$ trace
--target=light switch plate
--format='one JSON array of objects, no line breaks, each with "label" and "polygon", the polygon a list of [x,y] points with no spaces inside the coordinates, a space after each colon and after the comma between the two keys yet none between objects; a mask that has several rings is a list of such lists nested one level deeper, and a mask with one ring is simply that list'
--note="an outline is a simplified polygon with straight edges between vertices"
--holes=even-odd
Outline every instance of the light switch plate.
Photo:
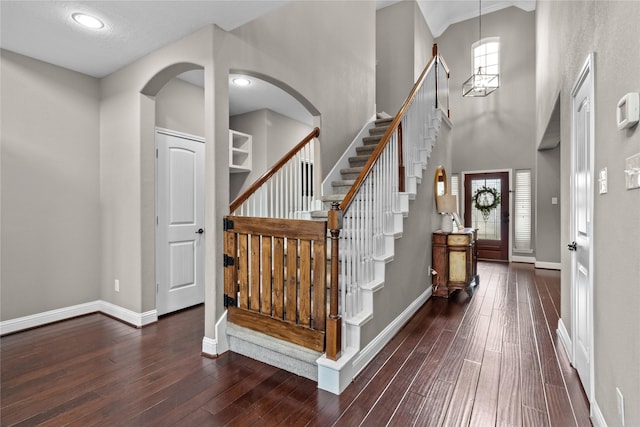
[{"label": "light switch plate", "polygon": [[627,190],[636,189],[640,188],[640,153],[639,153],[626,159],[625,166],[625,181]]},{"label": "light switch plate", "polygon": [[607,173],[607,169],[606,167],[602,169],[601,169],[599,173],[599,179],[598,177],[599,187],[599,194],[606,194],[608,191]]}]

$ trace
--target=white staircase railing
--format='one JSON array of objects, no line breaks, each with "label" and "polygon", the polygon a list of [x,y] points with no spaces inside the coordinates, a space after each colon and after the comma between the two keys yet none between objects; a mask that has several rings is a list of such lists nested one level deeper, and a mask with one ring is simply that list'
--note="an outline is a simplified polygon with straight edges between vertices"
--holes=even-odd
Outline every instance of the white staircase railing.
[{"label": "white staircase railing", "polygon": [[234,201],[230,205],[230,214],[240,216],[246,216],[288,219],[309,219],[310,211],[320,209],[321,201],[315,197],[319,192],[318,179],[313,176],[318,173],[319,169],[316,164],[318,157],[319,144],[317,140],[319,129],[315,129],[308,135],[275,165]]},{"label": "white staircase railing", "polygon": [[[385,264],[393,253],[395,234],[398,228],[396,222],[407,211],[408,198],[415,197],[417,185],[420,181],[435,142],[442,112],[437,107],[437,99],[448,99],[448,74],[440,56],[436,55],[425,69],[398,114],[394,119],[353,186],[339,207],[342,217],[342,227],[338,241],[340,257],[340,272],[339,276],[340,304],[338,315],[349,325],[357,324],[371,316],[373,307],[371,293],[384,282],[384,269],[376,266]],[[359,334],[349,334],[348,327],[342,338],[342,348],[350,353],[359,350]]]}]

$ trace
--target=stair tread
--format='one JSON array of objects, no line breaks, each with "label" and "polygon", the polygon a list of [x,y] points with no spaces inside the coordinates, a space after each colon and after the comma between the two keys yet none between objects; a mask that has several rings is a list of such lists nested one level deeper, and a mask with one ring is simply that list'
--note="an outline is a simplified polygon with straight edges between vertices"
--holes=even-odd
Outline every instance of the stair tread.
[{"label": "stair tread", "polygon": [[393,122],[393,117],[389,118],[386,118],[376,119],[374,123],[375,123],[377,127],[378,124],[391,124],[392,120]]},{"label": "stair tread", "polygon": [[363,170],[363,167],[359,166],[361,167],[352,167],[340,169],[340,171],[342,174],[359,173]]},{"label": "stair tread", "polygon": [[380,135],[368,136],[363,138],[363,143],[366,145],[373,143],[378,143],[382,138],[383,134],[378,134]]},{"label": "stair tread", "polygon": [[328,195],[322,196],[322,201],[342,201],[346,195],[347,194],[332,194]]},{"label": "stair tread", "polygon": [[369,129],[369,133],[371,136],[376,135],[383,134],[388,130],[389,126],[387,125],[383,126],[377,126]]},{"label": "stair tread", "polygon": [[364,153],[368,153],[369,156],[375,150],[378,145],[379,144],[369,144],[371,145],[367,145],[356,147],[356,153],[360,155],[364,155]]},{"label": "stair tread", "polygon": [[332,181],[331,185],[334,187],[339,186],[343,186],[352,185],[355,183],[355,179],[350,179],[346,180],[338,180]]}]

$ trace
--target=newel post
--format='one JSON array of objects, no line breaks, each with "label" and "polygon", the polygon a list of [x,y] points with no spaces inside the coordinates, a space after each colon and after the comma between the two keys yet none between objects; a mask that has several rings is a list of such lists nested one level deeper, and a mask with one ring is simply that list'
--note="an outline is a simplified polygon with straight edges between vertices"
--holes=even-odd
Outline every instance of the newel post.
[{"label": "newel post", "polygon": [[334,202],[331,209],[328,213],[328,228],[330,233],[331,243],[331,260],[330,283],[330,301],[329,312],[326,324],[326,357],[331,360],[337,360],[341,354],[341,317],[338,313],[338,293],[339,257],[339,236],[342,225],[342,211],[340,211],[339,202]]}]

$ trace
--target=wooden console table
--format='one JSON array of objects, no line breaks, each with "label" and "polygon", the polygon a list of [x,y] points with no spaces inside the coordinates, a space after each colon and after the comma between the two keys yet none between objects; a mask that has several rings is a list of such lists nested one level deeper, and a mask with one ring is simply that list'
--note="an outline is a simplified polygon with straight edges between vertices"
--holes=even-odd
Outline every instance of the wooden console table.
[{"label": "wooden console table", "polygon": [[479,284],[479,277],[477,273],[477,249],[476,245],[477,233],[474,228],[466,228],[460,231],[450,232],[437,231],[433,233],[432,242],[432,268],[438,273],[432,277],[433,295],[448,298],[453,291],[460,289],[465,290],[470,297],[473,292],[473,287]]}]

